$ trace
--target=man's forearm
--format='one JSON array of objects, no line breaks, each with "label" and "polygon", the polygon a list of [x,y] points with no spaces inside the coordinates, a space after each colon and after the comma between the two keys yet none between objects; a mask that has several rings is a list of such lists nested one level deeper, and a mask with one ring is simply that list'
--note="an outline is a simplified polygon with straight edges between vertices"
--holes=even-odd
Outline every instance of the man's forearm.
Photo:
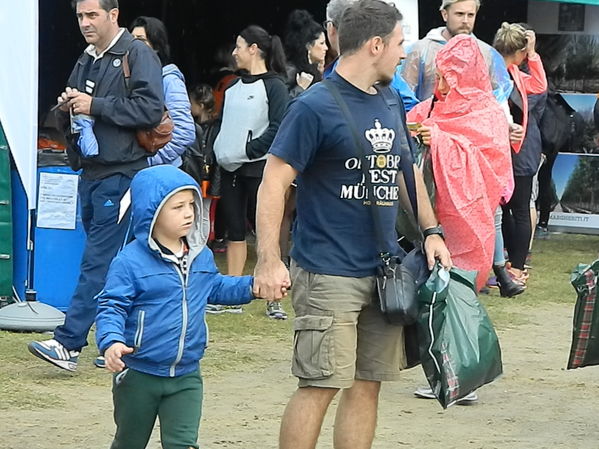
[{"label": "man's forearm", "polygon": [[291,183],[297,174],[293,168],[287,164],[281,159],[274,156],[269,156],[264,170],[263,179],[258,192],[257,209],[256,213],[257,235],[257,251],[258,261],[280,260],[280,255],[279,237],[285,204],[285,194]]}]

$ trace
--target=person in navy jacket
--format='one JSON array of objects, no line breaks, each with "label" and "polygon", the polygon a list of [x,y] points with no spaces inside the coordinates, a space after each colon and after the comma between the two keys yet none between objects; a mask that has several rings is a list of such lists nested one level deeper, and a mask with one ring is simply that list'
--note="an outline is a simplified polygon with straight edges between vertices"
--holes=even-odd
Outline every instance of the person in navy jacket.
[{"label": "person in navy jacket", "polygon": [[253,276],[227,276],[219,274],[211,251],[206,245],[209,230],[207,217],[203,216],[200,190],[193,178],[171,165],[158,165],[137,173],[131,184],[135,240],[125,247],[113,261],[108,273],[105,287],[98,297],[99,305],[96,321],[96,336],[98,348],[105,354],[106,367],[114,373],[113,392],[117,430],[112,448],[144,449],[150,437],[157,415],[161,424],[161,439],[164,448],[197,447],[198,428],[201,412],[203,386],[199,363],[207,344],[207,328],[204,318],[206,304],[235,305],[249,303],[253,298]]},{"label": "person in navy jacket", "polygon": [[[78,192],[82,223],[86,233],[86,240],[80,268],[79,280],[71,299],[63,325],[56,327],[52,339],[31,342],[27,347],[33,355],[60,368],[70,371],[76,371],[80,353],[87,344],[87,337],[95,318],[97,307],[96,297],[104,285],[105,278],[110,262],[128,240],[130,235],[129,188],[134,174],[148,166],[148,152],[137,142],[136,130],[151,129],[160,123],[164,109],[161,68],[158,58],[153,50],[133,37],[126,29],[119,27],[119,0],[73,0],[73,5],[80,30],[88,46],[75,64],[64,91],[58,98],[57,120],[64,131],[68,143],[67,152],[72,170],[81,170]],[[131,76],[126,84],[123,68],[125,54],[128,61]],[[104,360],[98,356],[95,363],[100,367]],[[87,125],[83,129],[79,126],[82,121]]]}]

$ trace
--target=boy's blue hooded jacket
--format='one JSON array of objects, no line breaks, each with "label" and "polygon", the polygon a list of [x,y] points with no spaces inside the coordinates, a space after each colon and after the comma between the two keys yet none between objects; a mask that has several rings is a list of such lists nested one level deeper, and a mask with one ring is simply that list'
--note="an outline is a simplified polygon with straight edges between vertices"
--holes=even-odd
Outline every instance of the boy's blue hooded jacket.
[{"label": "boy's blue hooded jacket", "polygon": [[[96,338],[99,349],[103,352],[117,341],[135,349],[134,353],[124,356],[123,361],[128,367],[141,372],[164,377],[180,376],[194,371],[203,355],[207,339],[207,328],[204,318],[206,304],[241,304],[251,302],[252,296],[252,276],[235,277],[221,275],[218,271],[211,251],[206,246],[208,231],[208,217],[202,217],[201,197],[197,183],[188,175],[171,165],[161,165],[140,171],[132,181],[132,216],[135,239],[120,252],[111,264],[104,289],[98,296],[99,306],[96,321]],[[194,223],[187,237],[189,249],[186,276],[180,266],[165,255],[151,236],[159,211],[173,194],[191,188],[196,198]]]}]

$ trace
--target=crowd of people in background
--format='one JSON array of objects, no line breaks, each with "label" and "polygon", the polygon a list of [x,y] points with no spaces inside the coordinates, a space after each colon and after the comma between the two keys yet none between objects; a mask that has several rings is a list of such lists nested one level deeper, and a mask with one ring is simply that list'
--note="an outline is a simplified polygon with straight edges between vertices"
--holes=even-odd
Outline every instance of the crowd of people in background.
[{"label": "crowd of people in background", "polygon": [[[396,8],[378,0],[329,0],[323,25],[302,9],[289,14],[283,39],[252,23],[238,33],[235,41],[218,48],[219,61],[211,80],[190,87],[171,58],[167,29],[158,18],[139,16],[125,29],[119,28],[117,0],[75,0],[80,29],[89,44],[58,101],[64,119],[74,115],[86,132],[70,133],[71,160],[83,171],[80,192],[88,239],[80,283],[64,324],[50,341],[30,343],[31,353],[64,369],[75,370],[100,298],[99,346],[106,354],[111,371],[123,371],[122,358],[142,372],[156,353],[142,348],[145,322],[153,334],[161,331],[144,317],[148,309],[159,315],[137,278],[144,269],[157,277],[166,265],[126,268],[136,252],[156,251],[176,265],[184,281],[180,292],[177,278],[167,278],[186,299],[186,280],[203,277],[238,294],[238,301],[225,300],[206,285],[201,289],[207,314],[243,313],[240,304],[250,301],[247,259],[257,233],[258,260],[252,294],[266,299],[266,316],[276,320],[288,319],[281,302],[293,281],[296,337],[293,371],[301,383],[283,418],[281,447],[314,448],[326,410],[337,391],[343,390],[335,436],[341,447],[371,447],[380,382],[398,377],[402,356],[391,350],[403,336],[400,328],[386,325],[372,300],[373,242],[372,219],[359,194],[362,175],[359,163],[353,164],[353,143],[343,118],[327,89],[336,88],[350,105],[366,146],[374,148],[372,180],[388,194],[381,208],[389,247],[399,252],[395,224],[400,206],[398,150],[406,121],[416,143],[420,238],[432,265],[436,257],[447,269],[452,265],[478,272],[477,288],[482,292],[495,285],[503,297],[515,297],[526,290],[531,242],[536,225],[537,178],[544,159],[540,125],[549,89],[533,31],[526,24],[502,23],[491,46],[473,36],[480,0],[442,0],[439,11],[445,23],[403,51],[402,17]],[[144,372],[179,379],[183,390],[186,379],[201,396],[201,376],[190,368],[203,354],[191,343],[191,360],[183,356],[188,349],[184,330],[176,363],[171,366],[156,364]],[[151,156],[144,153],[132,130],[153,127],[166,109],[174,125],[171,140]],[[133,209],[144,203],[129,229],[128,218],[108,206],[121,204],[136,172]],[[221,280],[212,260],[192,235],[205,240],[215,253],[226,252],[226,276]],[[133,233],[143,242],[120,253],[103,288],[110,262]],[[115,413],[122,442],[133,416]],[[115,405],[124,414],[131,396],[115,394]],[[134,341],[131,347],[115,337],[124,325]],[[189,175],[178,180],[175,168],[141,170],[149,165],[178,167]],[[131,71],[126,84],[113,83],[125,67]],[[192,421],[199,420],[202,405],[189,407]],[[150,301],[147,309],[136,310],[134,297]],[[417,389],[418,397],[435,397],[429,389]],[[187,231],[170,232],[177,218]],[[115,309],[128,317],[126,323],[113,324],[121,319]],[[124,374],[115,376],[115,389],[124,380]],[[329,331],[337,337],[331,344],[324,337]],[[148,289],[160,290],[158,283],[148,281]],[[541,226],[547,228],[547,216],[541,213]],[[148,414],[150,432],[156,414]],[[95,362],[105,367],[104,353]],[[198,306],[193,292],[189,307]],[[204,327],[193,330],[205,338]],[[192,430],[186,441],[198,438]],[[476,393],[464,401],[476,401]]]}]

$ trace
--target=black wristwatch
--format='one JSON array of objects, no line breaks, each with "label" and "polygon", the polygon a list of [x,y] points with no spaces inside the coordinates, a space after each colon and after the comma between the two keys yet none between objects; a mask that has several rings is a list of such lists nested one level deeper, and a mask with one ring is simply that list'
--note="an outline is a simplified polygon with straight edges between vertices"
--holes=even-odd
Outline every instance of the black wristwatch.
[{"label": "black wristwatch", "polygon": [[444,234],[441,225],[439,225],[426,229],[422,231],[423,239],[423,241],[425,241],[427,237],[431,236],[432,235],[439,235],[443,240],[444,238]]}]

